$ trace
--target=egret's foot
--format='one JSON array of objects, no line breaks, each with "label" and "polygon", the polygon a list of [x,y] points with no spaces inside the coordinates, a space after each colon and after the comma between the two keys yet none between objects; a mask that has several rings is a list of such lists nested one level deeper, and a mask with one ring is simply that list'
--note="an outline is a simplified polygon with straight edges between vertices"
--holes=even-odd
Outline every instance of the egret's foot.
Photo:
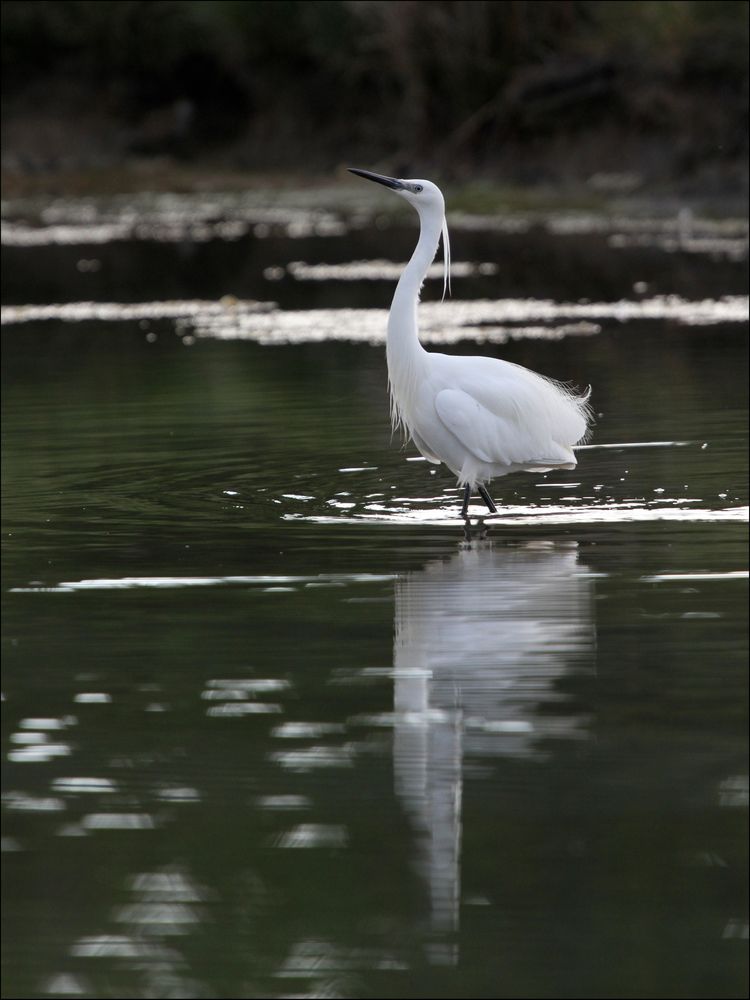
[{"label": "egret's foot", "polygon": [[470,519],[467,515],[464,520],[464,538],[467,543],[478,540],[484,540],[487,535],[487,527],[485,523],[484,517],[478,517],[473,526]]},{"label": "egret's foot", "polygon": [[[471,489],[468,483],[464,488],[463,500],[461,511],[461,515],[465,523],[465,530],[470,530],[469,511],[469,507],[471,496]],[[477,488],[481,497],[488,509],[490,514],[497,514],[498,512],[493,500],[486,489],[483,485],[479,485]],[[483,520],[480,518],[477,523],[483,532],[485,530]]]}]

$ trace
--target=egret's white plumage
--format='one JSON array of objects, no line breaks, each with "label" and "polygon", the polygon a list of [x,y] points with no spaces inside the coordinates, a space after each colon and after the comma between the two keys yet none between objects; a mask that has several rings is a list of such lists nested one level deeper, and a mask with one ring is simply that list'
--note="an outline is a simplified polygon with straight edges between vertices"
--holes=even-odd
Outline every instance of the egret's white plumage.
[{"label": "egret's white plumage", "polygon": [[426,351],[419,342],[417,310],[421,286],[443,236],[445,270],[444,291],[449,287],[450,249],[443,197],[438,187],[429,181],[396,179],[353,168],[352,172],[395,190],[418,211],[421,225],[419,241],[398,282],[388,319],[387,353],[392,423],[403,428],[427,461],[446,464],[466,489],[463,512],[467,512],[469,493],[477,488],[492,512],[495,508],[483,485],[494,478],[520,470],[540,472],[552,469],[573,469],[577,462],[572,448],[586,436],[590,415],[588,393],[579,395],[564,385],[510,362],[483,356],[464,357]]}]

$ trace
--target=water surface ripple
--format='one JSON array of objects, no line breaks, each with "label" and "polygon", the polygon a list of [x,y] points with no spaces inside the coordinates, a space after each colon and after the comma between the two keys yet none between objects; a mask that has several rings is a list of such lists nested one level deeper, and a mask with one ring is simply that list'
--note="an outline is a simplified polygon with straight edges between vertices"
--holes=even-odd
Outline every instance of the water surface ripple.
[{"label": "water surface ripple", "polygon": [[462,263],[451,303],[424,302],[424,339],[453,352],[492,354],[592,390],[595,428],[573,471],[509,476],[492,484],[500,515],[489,519],[475,501],[469,539],[458,515],[461,497],[451,476],[390,437],[383,337],[395,266],[411,249],[415,232],[349,192],[343,212],[316,196],[163,196],[5,205],[3,540],[4,996],[741,997],[747,985],[747,332],[746,225],[679,214],[628,220],[581,213],[459,217],[454,242]]}]

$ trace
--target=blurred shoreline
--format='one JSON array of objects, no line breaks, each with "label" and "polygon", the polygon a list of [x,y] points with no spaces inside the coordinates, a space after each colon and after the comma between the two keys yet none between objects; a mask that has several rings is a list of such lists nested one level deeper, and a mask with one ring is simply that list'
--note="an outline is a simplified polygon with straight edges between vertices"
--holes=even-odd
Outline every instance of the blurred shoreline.
[{"label": "blurred shoreline", "polygon": [[[0,176],[5,216],[15,203],[46,198],[105,198],[109,196],[150,193],[203,194],[265,192],[272,202],[292,205],[300,203],[348,209],[375,204],[389,215],[398,208],[376,188],[365,188],[351,179],[344,163],[308,173],[287,169],[259,171],[210,162],[180,162],[165,155],[151,158],[131,157],[107,167],[41,167],[31,170],[4,167]],[[439,168],[425,169],[424,174],[442,185],[450,210],[473,215],[516,213],[534,215],[557,211],[583,211],[603,214],[630,212],[667,216],[686,208],[708,218],[746,218],[748,213],[748,192],[741,180],[741,163],[735,169],[682,183],[677,180],[650,183],[637,173],[598,171],[585,178],[548,183],[524,184],[487,173],[474,179],[444,177]],[[357,164],[386,171],[383,164],[362,163]]]}]

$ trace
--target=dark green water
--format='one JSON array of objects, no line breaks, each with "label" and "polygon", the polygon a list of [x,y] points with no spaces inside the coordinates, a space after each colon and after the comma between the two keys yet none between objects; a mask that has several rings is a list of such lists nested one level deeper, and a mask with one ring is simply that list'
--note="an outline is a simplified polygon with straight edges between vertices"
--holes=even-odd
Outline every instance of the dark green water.
[{"label": "dark green water", "polygon": [[[288,339],[282,346],[188,334],[169,320],[10,323],[4,327],[4,924],[3,997],[741,997],[747,989],[746,323],[604,318],[593,335],[552,339],[527,334],[479,349],[592,387],[598,426],[575,472],[510,477],[494,484],[502,514],[485,539],[464,543],[452,479],[390,444],[383,346]],[[5,250],[11,304],[93,300],[119,302],[241,293],[281,302],[280,329],[300,310],[320,310],[320,323],[364,321],[332,309],[387,307],[392,283],[262,279],[265,244],[272,263],[404,257],[412,229],[303,240],[275,237],[231,243],[16,247]],[[520,236],[488,231],[454,237],[454,259],[499,262],[499,274],[454,282],[459,302],[509,296],[509,270],[527,297],[633,301],[632,282],[653,279],[655,292],[697,300],[745,292],[744,263],[718,254],[614,249],[604,235],[560,236],[533,230],[534,259],[519,260]],[[464,339],[448,350],[478,351]]]}]

